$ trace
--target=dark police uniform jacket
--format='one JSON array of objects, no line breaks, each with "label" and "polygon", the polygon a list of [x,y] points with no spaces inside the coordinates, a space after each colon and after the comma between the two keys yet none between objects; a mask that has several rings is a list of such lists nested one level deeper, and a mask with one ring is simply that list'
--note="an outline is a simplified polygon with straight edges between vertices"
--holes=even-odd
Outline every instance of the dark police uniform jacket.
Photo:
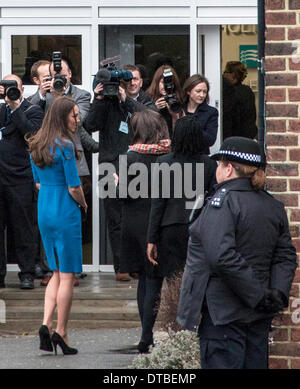
[{"label": "dark police uniform jacket", "polygon": [[177,321],[185,328],[195,331],[198,326],[204,301],[207,306],[214,325],[221,325],[236,321],[242,323],[250,323],[254,321],[272,316],[255,310],[257,305],[263,297],[265,288],[275,288],[281,291],[285,296],[287,305],[291,286],[296,268],[296,253],[291,241],[286,213],[283,204],[264,191],[253,191],[249,178],[236,178],[217,185],[217,190],[215,194],[208,202],[199,216],[190,227],[190,234],[186,266],[183,277],[177,317]]}]

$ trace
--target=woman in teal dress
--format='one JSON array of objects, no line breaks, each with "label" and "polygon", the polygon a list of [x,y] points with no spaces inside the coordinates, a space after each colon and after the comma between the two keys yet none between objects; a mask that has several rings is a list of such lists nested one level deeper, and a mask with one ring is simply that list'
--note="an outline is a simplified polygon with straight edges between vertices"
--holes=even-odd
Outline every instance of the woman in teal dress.
[{"label": "woman in teal dress", "polygon": [[[74,101],[66,97],[59,97],[53,102],[44,119],[41,129],[32,137],[28,139],[30,149],[32,169],[35,182],[39,190],[38,203],[38,223],[49,266],[54,273],[46,288],[45,297],[43,324],[40,329],[40,349],[47,351],[53,351],[52,343],[56,351],[57,344],[61,347],[64,354],[76,354],[77,350],[68,346],[67,329],[67,324],[72,302],[74,274],[82,272],[82,249],[81,216],[80,205],[86,213],[87,207],[77,171],[75,160],[77,153],[72,135],[76,131],[79,120],[78,113],[78,108]],[[51,337],[54,311],[57,306],[57,326]]]}]

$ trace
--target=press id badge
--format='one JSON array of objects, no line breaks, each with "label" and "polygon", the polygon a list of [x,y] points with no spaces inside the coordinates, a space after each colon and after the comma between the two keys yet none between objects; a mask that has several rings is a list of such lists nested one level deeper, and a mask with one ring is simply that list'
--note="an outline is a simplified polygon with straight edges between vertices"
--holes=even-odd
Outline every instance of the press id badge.
[{"label": "press id badge", "polygon": [[120,132],[127,134],[129,133],[128,124],[126,122],[122,121],[121,121],[119,129]]},{"label": "press id badge", "polygon": [[2,131],[6,128],[4,127],[3,126],[0,130],[0,142],[2,139]]}]

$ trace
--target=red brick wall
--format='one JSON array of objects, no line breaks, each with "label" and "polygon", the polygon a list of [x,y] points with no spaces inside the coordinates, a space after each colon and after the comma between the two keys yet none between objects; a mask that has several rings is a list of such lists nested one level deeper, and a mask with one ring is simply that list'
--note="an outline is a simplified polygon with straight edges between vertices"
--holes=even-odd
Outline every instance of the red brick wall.
[{"label": "red brick wall", "polygon": [[[300,29],[300,0],[266,0],[266,42],[265,53],[266,75],[266,137],[268,166],[267,170],[268,188],[274,195],[285,204],[290,223],[290,228],[293,240],[296,247],[299,260],[300,248],[300,239],[299,235],[300,217],[299,201],[300,187],[299,169],[300,155],[300,145],[299,141],[300,127]],[[290,306],[284,313],[282,319],[275,319],[273,324],[276,329],[272,336],[274,341],[270,346],[270,368],[283,369],[300,369],[300,269],[297,270],[291,293]]]}]

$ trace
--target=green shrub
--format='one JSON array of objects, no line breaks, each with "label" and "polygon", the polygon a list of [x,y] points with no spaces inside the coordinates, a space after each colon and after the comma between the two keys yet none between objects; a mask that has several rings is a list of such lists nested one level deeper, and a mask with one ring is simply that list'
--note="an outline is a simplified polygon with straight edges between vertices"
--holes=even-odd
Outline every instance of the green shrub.
[{"label": "green shrub", "polygon": [[141,354],[134,359],[131,368],[136,369],[200,369],[200,357],[199,342],[196,333],[185,330],[175,332],[169,329],[169,335],[168,339],[157,343],[155,347],[151,347],[149,354]]}]

